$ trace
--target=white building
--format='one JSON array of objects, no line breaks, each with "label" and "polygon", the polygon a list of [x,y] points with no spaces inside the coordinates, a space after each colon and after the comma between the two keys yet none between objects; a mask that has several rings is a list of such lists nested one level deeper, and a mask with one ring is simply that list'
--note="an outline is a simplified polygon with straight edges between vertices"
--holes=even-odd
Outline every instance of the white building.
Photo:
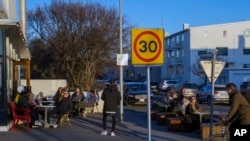
[{"label": "white building", "polygon": [[[182,81],[186,81],[195,82],[198,84],[204,83],[204,80],[203,80],[192,72],[194,66],[199,66],[199,61],[204,59],[209,60],[211,59],[211,53],[217,49],[218,52],[216,58],[221,61],[225,61],[226,65],[216,82],[223,84],[230,82],[234,82],[239,86],[240,84],[245,78],[250,77],[250,21],[242,21],[240,22],[230,23],[214,25],[203,26],[197,27],[191,27],[187,24],[183,24],[183,30],[171,35],[167,36],[165,39],[165,57],[164,64],[161,71],[161,79],[176,79]],[[198,67],[198,71],[203,69]]]},{"label": "white building", "polygon": [[[21,75],[20,70],[21,66],[25,66],[26,76],[26,87],[30,89],[30,62],[31,56],[29,51],[26,45],[26,38],[25,40],[26,34],[26,28],[24,24],[19,25],[19,21],[17,18],[17,10],[16,12],[17,0],[0,0],[0,76],[1,74],[0,81],[0,131],[8,131],[10,124],[11,119],[8,103],[9,101],[13,100],[17,90],[17,86],[20,85],[20,77]],[[25,0],[20,0],[20,14],[21,23],[25,23]]]}]

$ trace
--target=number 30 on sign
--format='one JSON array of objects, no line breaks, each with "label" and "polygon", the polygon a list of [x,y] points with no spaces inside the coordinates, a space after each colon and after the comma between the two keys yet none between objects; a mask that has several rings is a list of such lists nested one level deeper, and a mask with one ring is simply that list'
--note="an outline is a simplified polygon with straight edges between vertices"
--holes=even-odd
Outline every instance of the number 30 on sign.
[{"label": "number 30 on sign", "polygon": [[137,65],[146,65],[150,64],[155,65],[163,64],[164,40],[164,30],[162,29],[133,29],[131,30],[132,36],[132,64]]}]

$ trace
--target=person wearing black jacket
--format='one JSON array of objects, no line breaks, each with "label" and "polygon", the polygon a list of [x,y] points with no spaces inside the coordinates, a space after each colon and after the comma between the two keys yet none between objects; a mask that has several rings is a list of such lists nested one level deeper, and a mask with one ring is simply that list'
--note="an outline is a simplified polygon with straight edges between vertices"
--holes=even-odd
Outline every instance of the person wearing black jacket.
[{"label": "person wearing black jacket", "polygon": [[103,133],[102,131],[101,135],[106,135],[108,134],[106,128],[106,124],[107,116],[110,115],[112,116],[112,129],[111,136],[115,136],[114,130],[115,131],[116,120],[116,116],[117,106],[120,102],[121,98],[121,96],[116,85],[113,80],[111,80],[109,85],[105,88],[102,94],[101,98],[104,102],[103,113]]},{"label": "person wearing black jacket", "polygon": [[47,119],[48,123],[50,123],[50,119],[51,115],[55,114],[59,114],[58,115],[57,119],[56,124],[53,125],[54,128],[57,128],[58,123],[59,125],[60,120],[64,114],[65,114],[71,111],[72,109],[72,103],[70,99],[69,98],[69,92],[64,90],[63,93],[63,98],[59,103],[56,108],[50,111],[48,111]]}]

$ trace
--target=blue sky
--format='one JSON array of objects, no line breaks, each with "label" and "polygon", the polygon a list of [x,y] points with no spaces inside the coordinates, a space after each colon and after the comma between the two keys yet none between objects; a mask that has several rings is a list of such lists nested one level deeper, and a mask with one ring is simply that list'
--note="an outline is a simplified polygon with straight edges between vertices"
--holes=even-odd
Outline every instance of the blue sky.
[{"label": "blue sky", "polygon": [[[171,34],[182,30],[182,25],[187,22],[191,27],[202,26],[206,25],[228,23],[233,22],[237,22],[243,20],[250,20],[250,0],[122,0],[122,12],[130,24],[138,28],[164,28],[165,31]],[[110,7],[115,7],[119,12],[119,0],[80,0],[83,2],[99,2],[105,6]],[[27,7],[29,10],[34,8],[38,5],[42,6],[45,2],[49,4],[51,0],[26,0]]]}]

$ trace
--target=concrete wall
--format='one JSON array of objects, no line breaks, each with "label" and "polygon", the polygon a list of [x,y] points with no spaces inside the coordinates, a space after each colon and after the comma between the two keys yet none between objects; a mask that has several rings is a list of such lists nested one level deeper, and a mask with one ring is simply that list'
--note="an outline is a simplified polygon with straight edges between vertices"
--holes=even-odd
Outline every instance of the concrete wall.
[{"label": "concrete wall", "polygon": [[[63,87],[67,86],[67,81],[63,79],[48,79],[44,80],[38,79],[36,80],[30,80],[31,90],[32,88],[32,93],[34,93],[36,95],[40,93],[44,94],[43,95],[43,96],[54,95],[56,92],[58,88],[59,87]],[[26,80],[21,80],[21,85],[22,85],[26,86]]]}]

